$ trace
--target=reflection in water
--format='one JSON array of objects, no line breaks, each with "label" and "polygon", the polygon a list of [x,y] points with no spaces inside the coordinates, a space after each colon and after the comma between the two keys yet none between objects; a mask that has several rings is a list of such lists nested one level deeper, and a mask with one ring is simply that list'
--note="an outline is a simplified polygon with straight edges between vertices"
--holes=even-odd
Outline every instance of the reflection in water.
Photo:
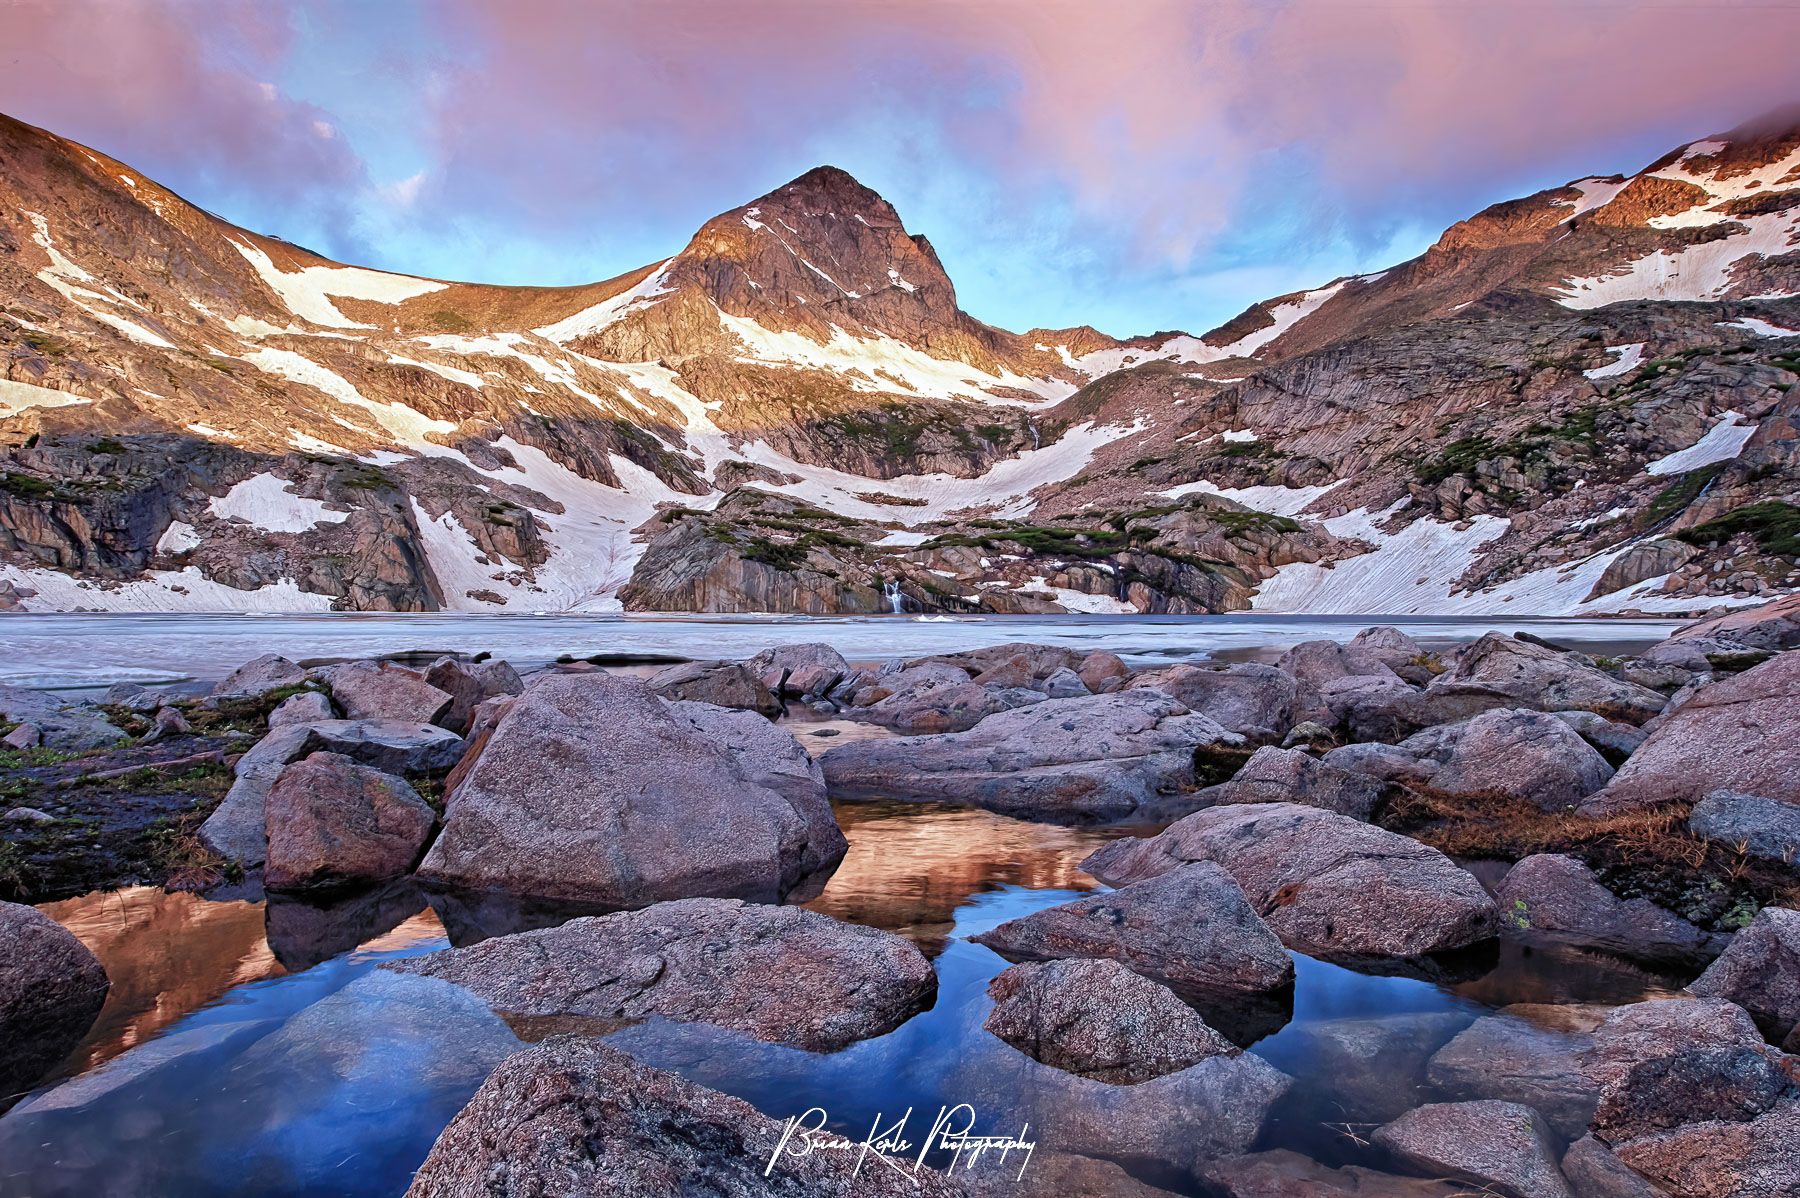
[{"label": "reflection in water", "polygon": [[[425,895],[404,884],[327,905],[218,903],[140,888],[46,907],[98,952],[116,985],[105,1013],[76,1062],[80,1076],[45,1086],[0,1119],[0,1198],[399,1194],[441,1129],[503,1055],[558,1028],[502,1017],[448,982],[380,971],[380,963],[500,931],[521,916],[481,897]],[[1116,1158],[1140,1176],[1188,1193],[1179,1176],[1205,1154],[1249,1147],[1241,1110],[1258,1110],[1283,1084],[1269,1065],[1294,1079],[1255,1146],[1295,1148],[1327,1162],[1375,1165],[1359,1133],[1434,1095],[1424,1073],[1429,1056],[1486,1009],[1517,1002],[1627,1001],[1668,992],[1668,983],[1581,954],[1511,945],[1428,978],[1373,976],[1300,956],[1295,987],[1272,1011],[1209,1009],[1207,1018],[1255,1043],[1251,1055],[1204,1064],[1136,1087],[1110,1087],[1043,1066],[984,1031],[988,984],[1007,962],[966,937],[1097,888],[1077,864],[1119,830],[1059,828],[943,806],[882,803],[839,807],[851,850],[811,909],[914,936],[933,956],[940,983],[936,1005],[890,1034],[828,1056],[796,1051],[719,1029],[655,1019],[584,1026],[645,1060],[746,1098],[777,1119],[820,1105],[838,1130],[863,1135],[878,1113],[892,1118],[911,1105],[927,1122],[942,1104],[975,1103],[984,1128],[1004,1134],[1028,1122],[1046,1152],[1084,1152]]]},{"label": "reflection in water", "polygon": [[216,1000],[233,987],[286,973],[265,942],[261,903],[211,902],[196,895],[138,886],[45,904],[41,909],[78,937],[101,961],[113,986],[94,1026],[60,1072],[74,1073],[89,1069],[153,1037],[189,1013]]},{"label": "reflection in water", "polygon": [[1078,869],[1079,862],[1111,839],[1124,834],[1115,829],[1083,829],[1028,823],[978,810],[896,802],[834,803],[837,818],[851,846],[820,897],[803,905],[842,920],[891,930],[914,939],[929,956],[941,951],[955,921],[955,912],[971,897],[1008,884],[1033,890],[1092,891],[1100,884]]}]

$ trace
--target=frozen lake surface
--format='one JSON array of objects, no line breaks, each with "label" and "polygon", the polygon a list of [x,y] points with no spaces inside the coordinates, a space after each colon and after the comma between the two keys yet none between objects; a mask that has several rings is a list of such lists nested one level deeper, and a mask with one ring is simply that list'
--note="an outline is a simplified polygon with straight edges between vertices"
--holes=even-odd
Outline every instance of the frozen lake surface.
[{"label": "frozen lake surface", "polygon": [[874,661],[1023,641],[1112,650],[1136,665],[1206,656],[1255,654],[1314,639],[1347,640],[1363,627],[1391,623],[1435,649],[1493,631],[1525,630],[1587,652],[1614,653],[1642,648],[1664,638],[1685,621],[1646,619],[1231,615],[1211,616],[875,616],[499,615],[362,613],[234,615],[73,613],[0,616],[0,685],[83,690],[125,680],[217,679],[251,658],[274,651],[294,660],[358,658],[406,652],[489,652],[522,668],[568,655],[619,654],[742,659],[772,644],[825,641],[856,661]]}]

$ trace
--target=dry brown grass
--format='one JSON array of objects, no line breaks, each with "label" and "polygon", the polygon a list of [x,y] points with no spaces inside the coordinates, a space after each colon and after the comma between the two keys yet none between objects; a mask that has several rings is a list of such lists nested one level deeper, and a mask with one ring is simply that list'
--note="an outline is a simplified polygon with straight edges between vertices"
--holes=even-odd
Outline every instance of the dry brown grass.
[{"label": "dry brown grass", "polygon": [[1595,817],[1548,811],[1518,800],[1412,791],[1390,803],[1380,819],[1382,824],[1458,858],[1514,861],[1538,853],[1562,853],[1581,859],[1620,897],[1647,897],[1702,923],[1723,921],[1767,905],[1800,906],[1800,874],[1791,867],[1746,856],[1742,848],[1696,838],[1686,827],[1691,804],[1677,803]]}]

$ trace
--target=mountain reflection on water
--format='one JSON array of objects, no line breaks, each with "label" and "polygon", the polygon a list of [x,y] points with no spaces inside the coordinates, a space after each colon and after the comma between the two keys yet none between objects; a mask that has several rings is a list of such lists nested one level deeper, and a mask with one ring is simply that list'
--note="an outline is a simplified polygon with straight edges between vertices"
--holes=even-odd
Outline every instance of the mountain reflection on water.
[{"label": "mountain reflection on water", "polygon": [[[325,906],[294,902],[219,902],[140,887],[46,906],[99,954],[115,984],[100,1020],[62,1072],[0,1118],[0,1195],[10,1198],[290,1195],[399,1195],[439,1132],[501,1058],[556,1027],[503,1018],[452,984],[378,970],[380,963],[556,917],[399,885]],[[1179,1149],[1203,1133],[1211,1104],[1229,1102],[1200,1067],[1134,1087],[1108,1087],[1040,1065],[984,1031],[988,983],[1007,963],[966,936],[1098,888],[1077,864],[1119,829],[1069,829],[932,804],[879,803],[839,806],[851,850],[810,908],[913,937],[934,960],[941,984],[935,1006],[889,1034],[825,1056],[758,1042],[730,1031],[657,1019],[594,1029],[642,1059],[747,1099],[777,1119],[822,1106],[836,1129],[862,1136],[874,1119],[968,1101],[996,1134],[1028,1123],[1046,1151],[1106,1152],[1117,1127]],[[1669,983],[1575,953],[1510,945],[1441,980],[1370,976],[1300,957],[1296,988],[1257,1008],[1206,1015],[1297,1082],[1276,1107],[1260,1147],[1293,1147],[1330,1162],[1367,1162],[1357,1142],[1332,1125],[1359,1096],[1416,1104],[1424,1057],[1485,1010],[1517,1002],[1627,1001],[1668,991]],[[1184,1191],[1180,1177],[1145,1178]]]}]

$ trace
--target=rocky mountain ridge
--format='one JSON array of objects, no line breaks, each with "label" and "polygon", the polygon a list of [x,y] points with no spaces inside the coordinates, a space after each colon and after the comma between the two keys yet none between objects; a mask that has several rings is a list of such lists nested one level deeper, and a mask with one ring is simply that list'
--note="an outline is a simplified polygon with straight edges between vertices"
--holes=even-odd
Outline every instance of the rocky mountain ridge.
[{"label": "rocky mountain ridge", "polygon": [[1088,328],[1007,333],[964,314],[937,254],[881,197],[841,171],[822,167],[710,221],[672,258],[583,288],[527,288],[439,282],[344,266],[222,222],[100,153],[0,117],[0,604],[33,611],[84,608],[219,610],[892,610],[999,611],[1697,611],[1799,586],[1795,383],[1800,361],[1800,114],[1686,145],[1631,178],[1589,179],[1485,209],[1408,264],[1257,305],[1212,333],[1117,340]]}]

